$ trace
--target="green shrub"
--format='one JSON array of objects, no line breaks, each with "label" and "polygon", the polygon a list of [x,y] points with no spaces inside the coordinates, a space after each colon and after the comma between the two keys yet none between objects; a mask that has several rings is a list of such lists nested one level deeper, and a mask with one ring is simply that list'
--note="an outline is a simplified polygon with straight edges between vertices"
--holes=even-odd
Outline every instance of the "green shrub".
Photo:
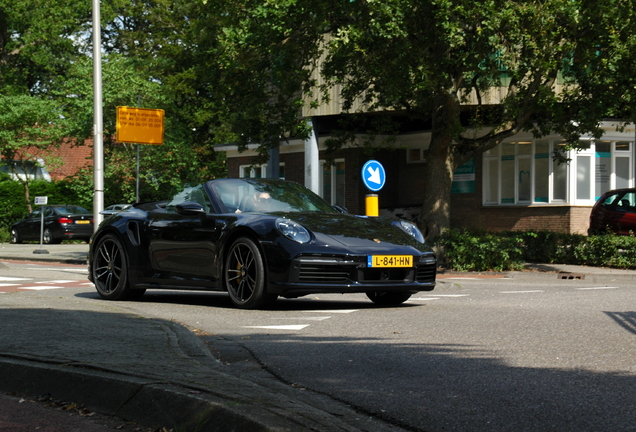
[{"label": "green shrub", "polygon": [[[4,177],[0,177],[0,232],[6,230],[8,236],[8,230],[12,224],[25,217],[28,212],[23,185],[20,182],[12,180],[8,176]],[[68,204],[79,205],[86,208],[90,211],[92,208],[92,200],[83,199],[76,194],[73,189],[69,187],[69,181],[58,181],[50,182],[40,180],[29,183],[29,193],[32,207],[34,207],[35,196],[48,196],[48,204]],[[0,235],[0,241],[2,241],[1,233]]]},{"label": "green shrub", "polygon": [[492,271],[516,270],[523,268],[523,252],[521,248],[521,237],[502,236],[491,233],[470,231],[450,230],[435,240],[432,244],[444,250],[444,259],[451,269],[462,271]]},{"label": "green shrub", "polygon": [[603,235],[593,236],[548,232],[499,232],[495,233],[475,230],[450,230],[431,242],[441,252],[440,256],[442,264],[453,270],[464,271],[500,271],[519,270],[528,262],[553,264],[551,263],[621,268],[636,268],[636,236]]}]

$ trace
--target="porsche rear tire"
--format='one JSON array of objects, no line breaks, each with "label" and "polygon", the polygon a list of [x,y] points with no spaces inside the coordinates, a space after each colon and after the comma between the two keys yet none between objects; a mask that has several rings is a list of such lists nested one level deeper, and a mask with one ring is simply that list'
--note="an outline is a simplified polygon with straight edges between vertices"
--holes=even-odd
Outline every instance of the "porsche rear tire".
[{"label": "porsche rear tire", "polygon": [[126,254],[124,247],[120,240],[116,237],[112,235],[107,235],[99,240],[92,258],[91,268],[94,285],[98,293],[103,299],[112,300],[120,300],[137,299],[141,297],[145,290],[135,290],[131,289],[128,279],[128,266]]},{"label": "porsche rear tire", "polygon": [[228,251],[226,258],[224,270],[225,286],[227,291],[234,306],[244,309],[254,309],[262,307],[276,299],[276,296],[269,295],[266,291],[265,274],[265,268],[262,255],[258,247],[253,240],[247,237],[241,237],[232,243]]},{"label": "porsche rear tire", "polygon": [[401,304],[405,302],[410,298],[412,294],[407,292],[369,292],[365,295],[374,303],[378,305],[385,306],[397,305]]}]

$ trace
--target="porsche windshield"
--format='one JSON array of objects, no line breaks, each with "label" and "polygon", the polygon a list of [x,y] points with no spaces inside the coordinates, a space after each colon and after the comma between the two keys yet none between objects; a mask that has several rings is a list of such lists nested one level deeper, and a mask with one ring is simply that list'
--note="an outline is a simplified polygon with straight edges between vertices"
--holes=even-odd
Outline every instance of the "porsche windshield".
[{"label": "porsche windshield", "polygon": [[287,181],[268,179],[226,179],[209,182],[210,187],[225,207],[226,212],[240,213],[247,212],[303,212],[308,211],[337,212],[333,207],[313,192],[301,185]]}]

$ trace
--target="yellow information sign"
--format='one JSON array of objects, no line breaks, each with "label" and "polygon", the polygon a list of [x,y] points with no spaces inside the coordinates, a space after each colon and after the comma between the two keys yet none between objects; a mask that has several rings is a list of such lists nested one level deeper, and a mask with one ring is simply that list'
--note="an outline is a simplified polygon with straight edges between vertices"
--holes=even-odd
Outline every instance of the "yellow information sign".
[{"label": "yellow information sign", "polygon": [[163,145],[164,133],[164,110],[158,109],[149,109],[119,106],[117,110],[116,122],[117,140],[120,142]]}]

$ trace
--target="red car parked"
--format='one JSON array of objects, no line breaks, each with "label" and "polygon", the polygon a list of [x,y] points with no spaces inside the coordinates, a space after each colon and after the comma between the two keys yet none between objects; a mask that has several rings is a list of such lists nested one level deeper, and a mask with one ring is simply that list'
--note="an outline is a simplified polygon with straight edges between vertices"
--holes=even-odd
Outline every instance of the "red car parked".
[{"label": "red car parked", "polygon": [[590,217],[590,223],[588,231],[588,235],[602,234],[610,232],[623,235],[636,235],[636,188],[622,189],[612,190],[605,193],[599,198],[593,207]]}]

